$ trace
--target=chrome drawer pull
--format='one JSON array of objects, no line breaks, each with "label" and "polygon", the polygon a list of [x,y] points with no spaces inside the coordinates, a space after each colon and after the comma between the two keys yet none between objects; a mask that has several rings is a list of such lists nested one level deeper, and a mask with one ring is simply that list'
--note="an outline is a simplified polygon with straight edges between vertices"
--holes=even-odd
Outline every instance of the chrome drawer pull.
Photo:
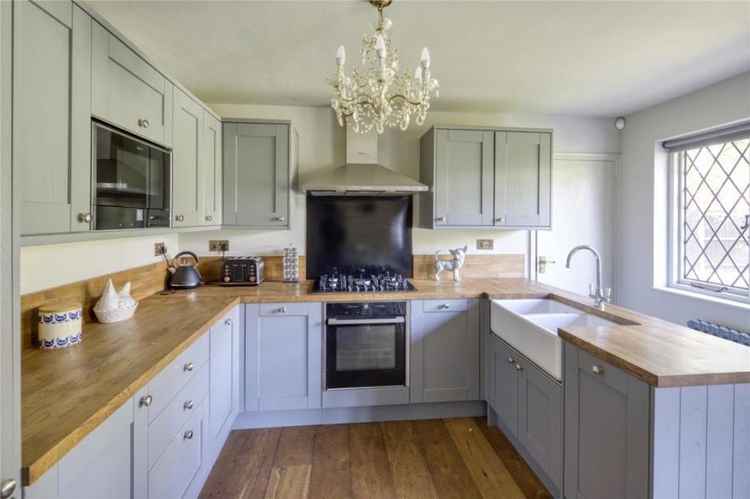
[{"label": "chrome drawer pull", "polygon": [[209,215],[205,217],[205,221],[210,222],[213,220],[212,216]]},{"label": "chrome drawer pull", "polygon": [[284,306],[281,307],[274,310],[275,313],[287,313],[287,308]]},{"label": "chrome drawer pull", "polygon": [[445,223],[446,221],[446,217],[442,216],[444,217],[437,217],[435,220],[435,222],[441,223]]},{"label": "chrome drawer pull", "polygon": [[141,398],[139,402],[139,407],[150,407],[154,398],[150,395],[147,395],[142,397]]},{"label": "chrome drawer pull", "polygon": [[271,221],[280,222],[285,222],[285,217],[282,217],[276,216],[271,218]]},{"label": "chrome drawer pull", "polygon": [[190,440],[193,438],[194,434],[192,430],[189,430],[184,433],[184,439],[189,440]]},{"label": "chrome drawer pull", "polygon": [[520,372],[521,370],[522,372],[523,368],[519,363],[516,363],[515,366],[515,370]]},{"label": "chrome drawer pull", "polygon": [[194,404],[192,400],[189,400],[185,402],[183,406],[184,410],[191,410],[194,408]]},{"label": "chrome drawer pull", "polygon": [[194,364],[191,362],[189,362],[184,365],[183,370],[186,372],[192,372],[194,368]]},{"label": "chrome drawer pull", "polygon": [[441,304],[436,308],[439,310],[445,310],[450,309],[450,305],[446,304]]},{"label": "chrome drawer pull", "polygon": [[601,367],[597,365],[593,365],[592,368],[592,373],[598,375],[603,375],[604,373],[604,369]]},{"label": "chrome drawer pull", "polygon": [[139,119],[138,122],[139,127],[146,128],[147,128],[151,125],[150,124],[149,120],[145,119]]}]

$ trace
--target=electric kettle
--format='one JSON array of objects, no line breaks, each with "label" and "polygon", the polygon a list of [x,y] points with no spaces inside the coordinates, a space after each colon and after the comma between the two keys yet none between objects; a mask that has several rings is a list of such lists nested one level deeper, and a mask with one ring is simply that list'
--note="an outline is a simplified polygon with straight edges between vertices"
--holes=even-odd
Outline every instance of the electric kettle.
[{"label": "electric kettle", "polygon": [[[202,278],[197,268],[199,261],[198,257],[193,252],[187,251],[183,251],[176,255],[168,267],[169,274],[168,283],[169,287],[175,289],[189,289],[199,287],[202,283]],[[193,263],[184,263],[179,259],[184,256],[188,256],[193,259]]]}]

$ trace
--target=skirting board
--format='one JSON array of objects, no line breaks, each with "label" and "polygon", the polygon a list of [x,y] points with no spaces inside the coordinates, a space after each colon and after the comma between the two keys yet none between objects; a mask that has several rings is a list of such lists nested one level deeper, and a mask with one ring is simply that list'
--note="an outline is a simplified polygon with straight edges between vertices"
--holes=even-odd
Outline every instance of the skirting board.
[{"label": "skirting board", "polygon": [[240,414],[235,421],[233,430],[245,429],[332,424],[376,422],[399,420],[414,420],[463,417],[483,417],[486,413],[485,403],[480,401],[469,402],[427,403],[387,406],[346,408],[311,409],[305,410],[256,412],[245,412]]}]

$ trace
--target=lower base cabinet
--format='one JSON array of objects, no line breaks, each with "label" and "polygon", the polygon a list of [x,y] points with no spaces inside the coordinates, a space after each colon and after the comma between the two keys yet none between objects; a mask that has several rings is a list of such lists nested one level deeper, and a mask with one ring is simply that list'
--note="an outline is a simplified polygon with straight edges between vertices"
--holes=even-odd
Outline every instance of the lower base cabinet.
[{"label": "lower base cabinet", "polygon": [[500,338],[490,332],[486,344],[490,351],[487,380],[488,404],[497,417],[498,424],[511,441],[549,488],[554,497],[561,497],[563,482],[563,390],[562,385]]},{"label": "lower base cabinet", "polygon": [[198,497],[205,481],[230,431],[239,410],[240,370],[240,308],[235,307],[122,406],[33,484],[24,489],[24,499],[178,499]]}]

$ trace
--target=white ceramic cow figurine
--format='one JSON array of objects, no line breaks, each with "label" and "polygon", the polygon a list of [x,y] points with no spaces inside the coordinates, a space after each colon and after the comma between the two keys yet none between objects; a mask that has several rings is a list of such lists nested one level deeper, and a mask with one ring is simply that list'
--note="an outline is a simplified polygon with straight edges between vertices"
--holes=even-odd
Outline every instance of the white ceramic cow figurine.
[{"label": "white ceramic cow figurine", "polygon": [[453,250],[449,250],[453,257],[453,260],[440,260],[439,251],[435,253],[434,260],[435,280],[439,281],[439,275],[442,270],[453,270],[453,280],[456,282],[460,282],[460,269],[463,267],[468,247],[467,245],[462,248],[458,248]]}]

